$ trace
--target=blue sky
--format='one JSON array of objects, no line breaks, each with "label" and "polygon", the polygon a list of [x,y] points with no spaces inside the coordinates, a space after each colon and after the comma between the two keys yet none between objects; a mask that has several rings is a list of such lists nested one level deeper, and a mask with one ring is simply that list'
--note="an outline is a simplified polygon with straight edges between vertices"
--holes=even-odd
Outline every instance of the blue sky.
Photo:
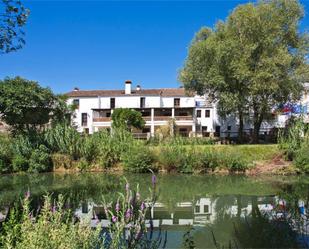
[{"label": "blue sky", "polygon": [[[42,85],[51,87],[55,92],[60,93],[69,91],[76,86],[82,89],[119,89],[124,87],[124,81],[128,79],[132,80],[134,85],[139,84],[145,88],[178,87],[177,74],[184,62],[189,44],[194,34],[203,26],[212,26],[220,19],[224,19],[236,5],[248,2],[246,1],[151,1],[42,1],[23,1],[31,12],[26,28],[26,46],[17,52],[0,56],[0,78],[18,76],[37,81]],[[307,15],[302,22],[302,28],[308,28],[309,19]],[[303,0],[306,11],[309,11],[309,0]]]}]

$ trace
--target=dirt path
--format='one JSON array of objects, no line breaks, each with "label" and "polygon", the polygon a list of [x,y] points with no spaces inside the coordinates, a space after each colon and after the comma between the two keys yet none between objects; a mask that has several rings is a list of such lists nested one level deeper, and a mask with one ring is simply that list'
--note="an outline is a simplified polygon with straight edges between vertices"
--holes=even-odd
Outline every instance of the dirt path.
[{"label": "dirt path", "polygon": [[252,175],[271,174],[294,174],[296,173],[294,169],[291,164],[291,162],[285,161],[282,155],[276,155],[272,160],[261,162],[256,163],[255,167],[251,169],[246,172],[248,175]]}]

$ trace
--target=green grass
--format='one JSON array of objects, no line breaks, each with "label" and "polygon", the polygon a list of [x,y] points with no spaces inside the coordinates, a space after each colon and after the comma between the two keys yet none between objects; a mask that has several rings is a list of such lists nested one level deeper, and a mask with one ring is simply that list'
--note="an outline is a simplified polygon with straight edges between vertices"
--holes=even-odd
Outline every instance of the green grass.
[{"label": "green grass", "polygon": [[[265,160],[270,160],[276,155],[280,153],[280,151],[277,145],[276,144],[272,144],[270,145],[195,145],[194,147],[197,151],[201,151],[218,152],[224,154],[237,153],[241,155],[244,159],[245,160],[251,162]],[[160,153],[161,147],[162,146],[154,146],[156,147],[152,147],[153,151],[156,153]],[[191,149],[193,147],[188,145],[187,145],[183,146],[183,147],[187,149]]]}]

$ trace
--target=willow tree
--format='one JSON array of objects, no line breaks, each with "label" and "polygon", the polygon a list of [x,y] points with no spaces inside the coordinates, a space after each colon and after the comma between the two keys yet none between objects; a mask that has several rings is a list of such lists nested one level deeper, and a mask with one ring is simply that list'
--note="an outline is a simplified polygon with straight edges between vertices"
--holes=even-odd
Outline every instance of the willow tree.
[{"label": "willow tree", "polygon": [[244,118],[245,117],[253,124],[254,130],[253,142],[257,142],[261,125],[277,105],[299,99],[302,88],[302,84],[309,72],[306,60],[309,44],[307,32],[299,32],[299,23],[303,16],[303,8],[297,0],[276,0],[268,1],[264,0],[257,3],[250,3],[237,6],[224,22],[219,22],[213,29],[203,28],[196,35],[190,47],[188,56],[179,77],[187,89],[195,90],[199,93],[207,93],[217,104],[220,115],[225,116],[235,113],[239,120],[239,134],[242,138]]}]

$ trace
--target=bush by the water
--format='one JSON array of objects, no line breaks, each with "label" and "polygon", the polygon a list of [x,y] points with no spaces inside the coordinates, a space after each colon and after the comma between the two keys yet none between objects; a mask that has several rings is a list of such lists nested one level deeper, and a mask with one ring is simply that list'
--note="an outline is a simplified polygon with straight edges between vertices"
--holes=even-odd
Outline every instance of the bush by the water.
[{"label": "bush by the water", "polygon": [[[197,138],[190,138],[171,137],[157,144],[147,141],[135,140],[130,132],[126,130],[116,129],[112,131],[102,130],[91,135],[78,133],[75,128],[64,124],[59,124],[54,127],[49,128],[37,134],[24,134],[13,137],[7,136],[0,136],[0,145],[4,148],[0,153],[0,173],[7,173],[24,171],[27,172],[45,172],[54,169],[58,170],[63,169],[86,171],[104,169],[119,166],[127,171],[138,172],[147,172],[150,170],[159,170],[179,172],[183,173],[204,172],[213,171],[217,169],[223,169],[233,172],[245,171],[254,161],[270,159],[274,154],[278,152],[275,145],[216,145],[199,143]],[[190,139],[192,139],[192,144],[189,143]]]},{"label": "bush by the water", "polygon": [[285,130],[281,131],[279,135],[279,146],[281,150],[285,153],[286,159],[293,161],[293,162],[299,171],[305,173],[309,173],[309,131],[307,126],[302,119],[295,119],[297,120],[292,120]]}]

